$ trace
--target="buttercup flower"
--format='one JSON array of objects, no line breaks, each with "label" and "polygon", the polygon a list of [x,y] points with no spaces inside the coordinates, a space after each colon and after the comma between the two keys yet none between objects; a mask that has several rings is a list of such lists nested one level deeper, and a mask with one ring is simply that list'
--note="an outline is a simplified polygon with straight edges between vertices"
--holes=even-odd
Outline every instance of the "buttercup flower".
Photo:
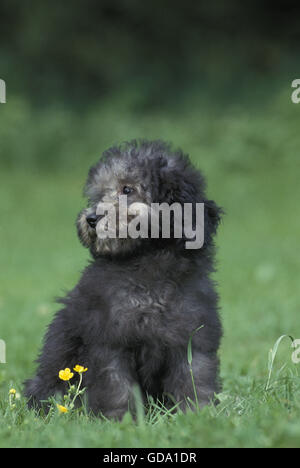
[{"label": "buttercup flower", "polygon": [[12,402],[14,402],[17,395],[16,390],[13,388],[11,388],[8,393],[9,396],[8,397],[9,405],[11,410],[12,410],[17,406]]},{"label": "buttercup flower", "polygon": [[67,413],[68,411],[68,410],[65,406],[57,404],[57,407],[60,413]]},{"label": "buttercup flower", "polygon": [[82,373],[87,371],[89,369],[87,368],[83,368],[85,367],[77,364],[74,368],[73,370],[79,373]]},{"label": "buttercup flower", "polygon": [[59,373],[59,378],[62,380],[67,381],[71,379],[74,375],[75,374],[70,371],[70,368],[65,368],[64,370],[60,370]]}]

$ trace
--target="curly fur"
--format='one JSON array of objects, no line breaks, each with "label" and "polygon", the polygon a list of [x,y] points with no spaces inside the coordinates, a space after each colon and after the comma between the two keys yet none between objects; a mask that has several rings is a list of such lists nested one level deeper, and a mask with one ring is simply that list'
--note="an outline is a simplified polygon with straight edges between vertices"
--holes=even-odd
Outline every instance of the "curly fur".
[{"label": "curly fur", "polygon": [[[88,406],[96,414],[100,413],[111,418],[121,418],[128,408],[133,408],[132,388],[137,384],[144,396],[148,394],[160,400],[164,399],[177,402],[184,409],[189,399],[196,400],[187,359],[188,341],[193,331],[203,325],[193,338],[193,355],[192,368],[199,406],[209,403],[220,389],[217,353],[221,336],[221,327],[218,315],[217,296],[210,274],[213,270],[214,247],[213,239],[223,211],[212,201],[206,199],[204,178],[191,164],[188,157],[179,150],[174,152],[168,144],[158,141],[150,142],[142,140],[130,142],[106,151],[98,163],[90,169],[85,188],[85,194],[88,200],[88,207],[79,214],[77,221],[78,234],[82,244],[90,250],[93,259],[83,273],[77,285],[66,297],[60,300],[63,306],[50,325],[44,339],[44,345],[39,358],[36,376],[25,383],[25,394],[29,399],[29,406],[39,407],[42,401],[55,394],[66,392],[66,383],[58,379],[58,370],[80,364],[89,368],[83,377],[83,384],[86,388]],[[121,189],[124,185],[134,187],[131,200],[146,203],[156,202],[205,203],[205,239],[203,247],[198,250],[185,250],[182,239],[98,239],[96,231],[87,224],[86,216],[94,211],[98,201],[109,201],[115,204]]]}]

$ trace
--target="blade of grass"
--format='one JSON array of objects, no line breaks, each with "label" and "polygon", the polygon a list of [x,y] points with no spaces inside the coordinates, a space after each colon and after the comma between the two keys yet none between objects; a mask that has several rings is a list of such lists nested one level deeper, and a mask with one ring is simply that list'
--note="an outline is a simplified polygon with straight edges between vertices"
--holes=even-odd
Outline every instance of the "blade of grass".
[{"label": "blade of grass", "polygon": [[204,327],[204,325],[202,325],[196,329],[191,333],[188,343],[187,354],[187,358],[189,366],[192,382],[195,399],[196,407],[199,408],[198,396],[197,393],[195,385],[192,367],[192,341],[193,337],[198,331]]},{"label": "blade of grass", "polygon": [[265,389],[265,391],[268,391],[270,386],[271,377],[274,365],[275,358],[277,354],[279,346],[281,342],[285,337],[290,338],[292,342],[294,341],[293,337],[289,335],[283,335],[278,338],[278,339],[274,345],[274,347],[270,349],[269,354],[268,364],[268,368],[269,374],[268,372],[268,377]]}]

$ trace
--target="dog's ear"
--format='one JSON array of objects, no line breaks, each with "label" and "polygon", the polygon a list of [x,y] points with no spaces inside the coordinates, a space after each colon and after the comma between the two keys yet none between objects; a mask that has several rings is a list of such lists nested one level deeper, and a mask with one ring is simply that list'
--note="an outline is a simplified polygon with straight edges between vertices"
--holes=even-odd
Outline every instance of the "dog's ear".
[{"label": "dog's ear", "polygon": [[91,248],[95,235],[94,230],[91,229],[87,222],[86,218],[88,214],[90,214],[91,210],[89,209],[83,209],[79,214],[76,221],[77,233],[80,241],[84,247]]},{"label": "dog's ear", "polygon": [[167,165],[161,168],[160,175],[160,195],[159,193],[160,202],[166,202],[170,204],[177,202],[181,204],[188,203],[193,203],[200,202],[204,195],[205,185],[204,179],[200,172],[196,170],[184,156],[173,158],[169,160]]},{"label": "dog's ear", "polygon": [[204,205],[204,246],[210,243],[213,237],[216,233],[222,217],[223,213],[223,209],[218,206],[213,200],[209,200],[203,199]]},{"label": "dog's ear", "polygon": [[[179,159],[175,158],[166,166],[161,169],[160,175],[161,179],[160,187],[160,202],[165,201],[170,204],[177,202],[181,204],[190,203],[195,207],[197,203],[204,203],[204,247],[211,243],[213,236],[215,235],[223,213],[223,211],[213,200],[207,200],[205,195],[206,183],[204,178],[200,171],[194,168],[186,157],[182,156]],[[194,217],[195,213],[193,209],[193,227],[195,227],[196,218]]]}]

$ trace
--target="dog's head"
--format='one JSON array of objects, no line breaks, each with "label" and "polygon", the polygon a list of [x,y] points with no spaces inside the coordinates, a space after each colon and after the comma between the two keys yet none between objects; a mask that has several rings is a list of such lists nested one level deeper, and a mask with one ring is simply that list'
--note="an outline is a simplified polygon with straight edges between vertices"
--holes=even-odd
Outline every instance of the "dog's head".
[{"label": "dog's head", "polygon": [[[194,208],[197,203],[204,203],[204,243],[203,248],[210,244],[218,226],[222,210],[212,201],[205,200],[205,183],[201,173],[192,166],[187,155],[183,154],[180,150],[174,152],[169,145],[160,141],[149,142],[144,140],[140,141],[135,140],[118,147],[113,147],[104,152],[99,162],[90,169],[85,187],[84,193],[88,200],[88,207],[81,211],[77,219],[77,226],[79,238],[83,245],[89,248],[94,257],[102,255],[125,255],[147,245],[150,241],[158,247],[165,246],[171,242],[178,248],[183,248],[184,235],[181,239],[176,238],[171,227],[170,236],[162,239],[160,221],[159,217],[159,232],[158,239],[151,238],[150,230],[151,208],[155,204],[181,205],[190,204]],[[137,236],[124,235],[124,230],[133,219],[138,220],[137,231],[142,231],[141,225],[146,226],[147,232]],[[108,234],[107,229],[115,229],[115,236]],[[120,217],[120,210],[126,206],[126,211]],[[193,226],[195,221],[193,213]]]}]

